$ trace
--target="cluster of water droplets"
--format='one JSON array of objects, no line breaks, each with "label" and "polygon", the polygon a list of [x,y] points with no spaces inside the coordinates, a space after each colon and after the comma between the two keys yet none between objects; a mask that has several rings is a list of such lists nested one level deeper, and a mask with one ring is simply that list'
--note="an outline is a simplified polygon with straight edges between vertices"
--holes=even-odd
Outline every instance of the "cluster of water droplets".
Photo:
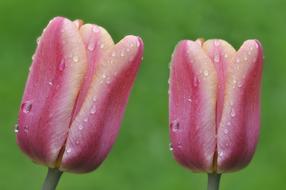
[{"label": "cluster of water droplets", "polygon": [[[177,133],[181,133],[182,131],[182,127],[181,127],[179,122],[176,118],[176,120],[173,120],[170,124],[170,126],[171,132],[176,134]],[[176,144],[175,145],[171,143],[169,145],[169,150],[172,151],[173,151],[174,147],[179,148],[177,149],[182,149],[183,147],[182,143],[180,142],[176,142]]]}]

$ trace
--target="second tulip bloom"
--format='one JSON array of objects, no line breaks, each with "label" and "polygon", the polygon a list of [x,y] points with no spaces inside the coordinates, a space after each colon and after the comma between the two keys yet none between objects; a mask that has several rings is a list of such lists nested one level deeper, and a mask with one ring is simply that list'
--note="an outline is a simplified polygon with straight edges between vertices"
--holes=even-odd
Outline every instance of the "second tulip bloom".
[{"label": "second tulip bloom", "polygon": [[213,173],[219,173],[238,170],[247,165],[250,161],[254,153],[259,133],[260,121],[260,86],[262,70],[262,48],[260,44],[257,40],[249,40],[245,42],[237,52],[230,44],[222,40],[209,40],[205,42],[201,40],[194,41],[184,40],[178,44],[174,52],[171,65],[170,82],[170,97],[169,101],[170,115],[170,132],[173,154],[178,162],[194,171]]}]

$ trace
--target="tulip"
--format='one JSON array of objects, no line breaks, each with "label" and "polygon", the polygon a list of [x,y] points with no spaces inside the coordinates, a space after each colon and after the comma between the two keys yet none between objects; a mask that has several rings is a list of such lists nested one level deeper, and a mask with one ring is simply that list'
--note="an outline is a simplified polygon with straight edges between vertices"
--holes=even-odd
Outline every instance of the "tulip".
[{"label": "tulip", "polygon": [[253,156],[259,135],[260,121],[260,85],[262,73],[262,68],[263,56],[261,44],[256,40],[249,40],[245,41],[238,51],[224,40],[209,40],[205,42],[200,39],[196,41],[185,40],[180,42],[174,51],[170,68],[169,105],[170,135],[172,150],[175,159],[182,165],[196,172],[205,172],[209,173],[210,183],[213,183],[212,176],[216,176],[218,185],[219,177],[221,173],[235,171],[241,169],[247,165]]},{"label": "tulip", "polygon": [[55,17],[48,25],[39,39],[38,44],[26,85],[19,113],[17,132],[17,143],[22,151],[35,162],[50,167],[50,173],[55,173],[64,171],[78,173],[90,172],[98,167],[107,156],[118,133],[131,88],[141,61],[143,50],[143,42],[139,37],[128,35],[115,45],[105,28],[91,24],[84,24],[79,19],[73,22],[65,18]]}]

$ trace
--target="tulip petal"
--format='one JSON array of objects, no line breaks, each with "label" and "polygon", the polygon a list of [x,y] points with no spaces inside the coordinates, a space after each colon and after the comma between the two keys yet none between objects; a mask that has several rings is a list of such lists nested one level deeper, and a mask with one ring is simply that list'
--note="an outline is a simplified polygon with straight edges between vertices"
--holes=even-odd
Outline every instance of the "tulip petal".
[{"label": "tulip petal", "polygon": [[191,41],[182,41],[177,46],[174,52],[171,65],[170,82],[169,92],[170,92],[169,106],[170,124],[170,130],[171,144],[175,158],[178,162],[194,171],[200,171],[213,172],[213,162],[216,145],[215,114],[216,99],[217,79],[215,67],[199,43]]},{"label": "tulip petal", "polygon": [[232,61],[228,68],[225,89],[225,97],[221,122],[218,131],[218,172],[233,171],[240,169],[249,163],[253,155],[258,138],[260,123],[260,99],[259,95],[262,70],[262,64],[263,60],[262,55],[262,48],[259,42],[255,40],[248,40],[241,47]]},{"label": "tulip petal", "polygon": [[[104,160],[111,148],[117,135],[122,117],[128,100],[128,96],[140,64],[143,51],[143,43],[140,38],[133,36],[127,36],[113,47],[108,48],[105,54],[99,58],[95,64],[95,73],[85,99],[79,112],[72,123],[66,145],[66,149],[64,153],[60,169],[64,171],[69,171],[78,173],[91,171],[100,165],[100,163]],[[108,42],[110,47],[112,45]]]},{"label": "tulip petal", "polygon": [[224,101],[224,92],[225,88],[226,72],[228,67],[231,62],[232,58],[235,54],[236,52],[234,48],[224,40],[207,40],[203,45],[204,50],[205,50],[212,62],[215,66],[217,74],[218,81],[217,92],[216,113],[216,128],[218,128],[220,122],[223,109]]},{"label": "tulip petal", "polygon": [[82,82],[87,65],[85,51],[80,35],[75,25],[67,19],[59,17],[55,17],[49,24],[43,33],[38,45],[34,58],[28,80],[26,86],[19,115],[19,131],[17,135],[17,142],[23,151],[36,162],[47,165],[50,167],[55,167],[60,151],[63,146],[66,139],[74,104]]}]

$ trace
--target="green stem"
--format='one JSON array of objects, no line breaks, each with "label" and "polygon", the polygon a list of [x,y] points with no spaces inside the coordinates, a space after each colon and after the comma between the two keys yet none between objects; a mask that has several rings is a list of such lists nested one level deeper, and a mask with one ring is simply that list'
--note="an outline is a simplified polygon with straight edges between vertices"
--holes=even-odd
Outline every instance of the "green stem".
[{"label": "green stem", "polygon": [[43,190],[55,190],[58,183],[63,172],[59,170],[56,168],[49,168],[48,171],[48,173],[43,184],[42,189]]},{"label": "green stem", "polygon": [[219,186],[221,174],[213,173],[209,173],[208,176],[208,190],[219,190]]}]

